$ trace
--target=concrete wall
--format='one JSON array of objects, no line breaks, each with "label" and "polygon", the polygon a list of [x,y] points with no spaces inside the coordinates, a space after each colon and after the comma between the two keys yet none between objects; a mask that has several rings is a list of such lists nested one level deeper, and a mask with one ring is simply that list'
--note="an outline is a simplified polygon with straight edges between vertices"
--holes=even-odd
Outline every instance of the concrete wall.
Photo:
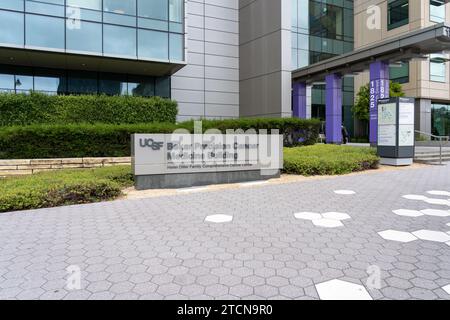
[{"label": "concrete wall", "polygon": [[172,98],[179,103],[179,121],[195,118],[231,118],[239,116],[239,13],[238,0],[186,0],[186,55],[188,65],[172,76]]},{"label": "concrete wall", "polygon": [[240,117],[288,117],[292,116],[291,101],[291,0],[239,0],[240,37],[239,41],[240,67]]}]

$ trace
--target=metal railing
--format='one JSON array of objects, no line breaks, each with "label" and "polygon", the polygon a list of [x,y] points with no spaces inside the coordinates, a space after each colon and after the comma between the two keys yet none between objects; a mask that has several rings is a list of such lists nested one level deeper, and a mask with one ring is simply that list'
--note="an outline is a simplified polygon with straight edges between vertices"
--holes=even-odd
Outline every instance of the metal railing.
[{"label": "metal railing", "polygon": [[424,136],[430,138],[430,141],[438,142],[439,146],[439,151],[440,165],[444,164],[443,163],[443,159],[442,152],[443,144],[444,142],[448,143],[450,141],[450,137],[448,136],[438,136],[428,133],[416,130],[415,129],[415,133],[422,137]]}]

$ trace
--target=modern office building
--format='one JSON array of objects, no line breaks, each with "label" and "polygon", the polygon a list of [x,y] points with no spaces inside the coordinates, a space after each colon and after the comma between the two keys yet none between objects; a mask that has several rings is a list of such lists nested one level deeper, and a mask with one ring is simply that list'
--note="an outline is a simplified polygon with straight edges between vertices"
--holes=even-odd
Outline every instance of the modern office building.
[{"label": "modern office building", "polygon": [[[419,29],[423,29],[439,23],[450,23],[450,4],[444,0],[355,0],[354,12],[355,16],[355,49],[360,49],[400,35],[406,35]],[[424,132],[442,136],[450,136],[450,70],[448,60],[448,51],[429,55],[423,59],[416,59],[409,62],[395,64],[390,66],[390,75],[392,80],[401,83],[404,91],[407,96],[416,98],[416,129]],[[380,8],[381,23],[380,28],[367,29],[367,19],[375,11],[366,9],[371,5]],[[365,73],[355,77],[355,91],[362,85],[369,82],[369,74]]]},{"label": "modern office building", "polygon": [[[275,117],[292,117],[292,71],[381,41],[444,21],[450,21],[450,6],[443,0],[155,0],[1,0],[0,8],[0,90],[12,92],[28,92],[32,90],[56,94],[96,93],[169,97],[179,102],[179,120],[195,118]],[[450,134],[450,116],[449,69],[445,55],[439,54],[424,60],[391,65],[391,78],[403,84],[406,95],[418,98],[417,104],[419,129],[439,134]],[[343,122],[352,134],[364,136],[366,128],[353,118],[351,110],[357,89],[369,81],[367,73],[343,77]],[[325,83],[318,82],[307,87],[307,108],[302,117],[325,118]],[[381,22],[379,29],[369,30],[366,25],[372,11],[366,10],[371,6],[379,6]]]}]

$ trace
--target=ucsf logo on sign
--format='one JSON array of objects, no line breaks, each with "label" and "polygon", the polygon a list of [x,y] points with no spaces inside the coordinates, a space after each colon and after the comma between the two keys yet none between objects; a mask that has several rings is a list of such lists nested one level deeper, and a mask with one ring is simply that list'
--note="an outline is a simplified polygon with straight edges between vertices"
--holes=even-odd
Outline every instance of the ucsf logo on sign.
[{"label": "ucsf logo on sign", "polygon": [[139,138],[139,143],[142,148],[150,148],[153,150],[157,151],[161,149],[164,145],[164,142],[158,142],[150,138],[141,138],[140,140]]}]

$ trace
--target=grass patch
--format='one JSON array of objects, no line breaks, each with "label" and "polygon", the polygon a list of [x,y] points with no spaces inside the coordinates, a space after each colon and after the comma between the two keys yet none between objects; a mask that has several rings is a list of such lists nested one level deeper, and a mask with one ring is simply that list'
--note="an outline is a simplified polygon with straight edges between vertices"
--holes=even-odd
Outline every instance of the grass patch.
[{"label": "grass patch", "polygon": [[34,175],[17,177],[11,177],[0,179],[0,212],[4,212],[22,210],[43,208],[97,202],[111,200],[121,195],[122,189],[133,184],[133,177],[131,173],[130,166],[117,166],[92,169],[85,169],[63,170],[39,173]]},{"label": "grass patch", "polygon": [[319,175],[339,175],[354,172],[378,168],[379,164],[379,160],[374,149],[368,148],[353,147],[347,146],[323,145],[319,145],[291,148],[285,148],[284,153],[284,173],[308,176]]}]

